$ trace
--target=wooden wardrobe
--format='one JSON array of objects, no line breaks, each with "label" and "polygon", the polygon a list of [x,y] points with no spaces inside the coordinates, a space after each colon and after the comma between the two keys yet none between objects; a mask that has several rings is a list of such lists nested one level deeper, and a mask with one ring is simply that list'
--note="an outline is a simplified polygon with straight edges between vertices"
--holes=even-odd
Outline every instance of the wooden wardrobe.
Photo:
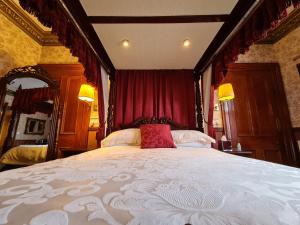
[{"label": "wooden wardrobe", "polygon": [[226,134],[232,141],[233,148],[240,142],[243,149],[253,151],[255,158],[273,162],[281,163],[294,166],[298,166],[298,152],[293,138],[290,118],[279,65],[275,63],[248,63],[244,64],[230,64],[227,75],[224,82],[228,82],[232,83],[235,95],[235,99],[233,101],[222,103],[222,107],[223,121]]},{"label": "wooden wardrobe", "polygon": [[41,66],[46,69],[51,76],[51,78],[56,80],[60,85],[60,111],[59,115],[60,121],[60,126],[58,136],[58,140],[57,157],[63,157],[86,151],[88,147],[88,134],[90,115],[90,111],[91,109],[89,104],[81,101],[78,99],[78,95],[80,88],[81,84],[86,82],[86,79],[84,75],[84,70],[81,64],[42,64]]}]

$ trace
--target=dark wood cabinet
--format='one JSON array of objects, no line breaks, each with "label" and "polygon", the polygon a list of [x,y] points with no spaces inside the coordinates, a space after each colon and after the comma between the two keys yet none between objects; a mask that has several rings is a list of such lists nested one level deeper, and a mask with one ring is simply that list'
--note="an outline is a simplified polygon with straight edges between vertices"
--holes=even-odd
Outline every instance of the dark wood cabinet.
[{"label": "dark wood cabinet", "polygon": [[58,157],[64,157],[65,155],[69,155],[67,151],[73,152],[75,149],[82,152],[87,150],[88,142],[88,132],[90,116],[90,105],[78,99],[78,95],[80,88],[81,84],[86,82],[86,79],[84,75],[84,70],[81,64],[44,64],[40,65],[47,70],[53,79],[57,80],[60,85],[60,125],[58,141],[58,151],[57,153]]},{"label": "dark wood cabinet", "polygon": [[261,64],[255,63],[247,64],[233,64],[229,66],[227,75],[224,81],[232,83],[235,95],[235,99],[233,101],[222,103],[222,109],[225,132],[232,141],[232,146],[235,147],[239,141],[244,149],[254,149],[255,158],[273,162],[282,163],[294,166],[298,166],[298,158],[293,139],[291,125],[287,103],[280,72],[279,65],[274,63]]},{"label": "dark wood cabinet", "polygon": [[251,158],[255,158],[254,152],[249,150],[240,150],[242,151],[234,150],[228,151],[224,150],[226,151],[223,150],[223,152],[230,154],[231,154],[244,157]]}]

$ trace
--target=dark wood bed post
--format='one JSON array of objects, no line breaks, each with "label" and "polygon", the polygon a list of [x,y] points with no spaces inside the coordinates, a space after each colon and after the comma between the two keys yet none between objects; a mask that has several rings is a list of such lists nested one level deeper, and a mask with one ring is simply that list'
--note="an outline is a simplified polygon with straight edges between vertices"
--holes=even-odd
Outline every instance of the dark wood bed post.
[{"label": "dark wood bed post", "polygon": [[195,98],[196,106],[196,113],[197,127],[199,131],[204,132],[203,123],[202,109],[201,98],[200,87],[199,83],[200,79],[200,73],[196,73],[195,71],[193,72],[194,74],[195,90],[196,94]]},{"label": "dark wood bed post", "polygon": [[112,72],[114,73],[109,74],[110,86],[109,97],[108,112],[107,119],[107,123],[106,136],[108,136],[112,131],[114,115],[115,106],[114,108],[116,93],[116,89],[115,76],[115,72]]}]

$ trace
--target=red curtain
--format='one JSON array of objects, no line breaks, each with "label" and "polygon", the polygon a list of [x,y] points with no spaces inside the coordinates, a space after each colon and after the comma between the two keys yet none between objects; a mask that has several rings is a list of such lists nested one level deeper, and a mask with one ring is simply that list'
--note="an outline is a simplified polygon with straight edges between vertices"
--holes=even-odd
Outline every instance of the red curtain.
[{"label": "red curtain", "polygon": [[255,42],[267,36],[268,32],[274,29],[283,18],[287,16],[287,8],[292,5],[297,9],[300,5],[300,0],[265,0],[258,8],[250,18],[229,43],[224,50],[221,51],[215,59],[213,63],[214,70],[213,77],[213,83],[216,87],[220,84],[227,72],[227,68],[228,64],[235,62],[237,59],[239,54],[243,54],[248,51],[250,46]]},{"label": "red curtain", "polygon": [[192,128],[196,128],[195,109],[195,93],[193,75],[192,70],[121,70],[116,72],[116,92],[114,118],[114,128],[117,129],[122,125],[131,123],[135,120],[142,117],[151,118],[153,117],[158,118],[167,117],[182,125]]},{"label": "red curtain", "polygon": [[52,100],[53,100],[54,96],[53,90],[49,88],[36,88],[32,89],[19,89],[16,91],[12,105],[12,108],[17,111],[21,113],[29,114],[33,114],[38,111],[38,112],[42,112],[48,114],[49,116],[52,112],[53,108],[53,104],[48,103],[45,101]]},{"label": "red curtain", "polygon": [[104,110],[103,91],[101,75],[101,64],[97,57],[93,51],[72,22],[69,17],[64,11],[61,7],[57,0],[19,0],[20,4],[23,9],[36,16],[41,23],[46,26],[52,28],[52,32],[58,36],[60,42],[65,46],[70,49],[72,55],[78,57],[80,63],[84,66],[85,70],[85,75],[88,81],[98,87],[98,101],[99,117],[100,123],[99,132],[97,137],[101,139],[105,136],[101,133],[104,128],[105,121],[104,114]]}]

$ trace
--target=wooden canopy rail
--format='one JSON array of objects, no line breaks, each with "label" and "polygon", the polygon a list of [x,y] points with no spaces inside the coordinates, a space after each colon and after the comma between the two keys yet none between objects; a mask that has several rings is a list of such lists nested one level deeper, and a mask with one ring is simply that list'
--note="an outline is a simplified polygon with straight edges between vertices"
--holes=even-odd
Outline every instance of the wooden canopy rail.
[{"label": "wooden canopy rail", "polygon": [[228,15],[224,14],[220,14],[218,15],[193,15],[171,16],[89,16],[89,22],[93,24],[128,24],[132,23],[136,24],[141,23],[145,24],[172,23],[197,23],[218,22],[223,22],[227,21],[228,17]]},{"label": "wooden canopy rail", "polygon": [[166,117],[158,118],[153,117],[151,118],[140,118],[136,120],[131,123],[126,125],[122,125],[121,128],[122,129],[134,128],[138,128],[142,125],[147,124],[169,124],[172,130],[186,129],[190,129],[186,126],[183,126],[170,119]]},{"label": "wooden canopy rail", "polygon": [[[33,78],[41,80],[48,84],[48,85],[54,92],[52,117],[50,125],[50,131],[48,136],[48,140],[47,161],[55,158],[57,146],[57,136],[59,124],[59,119],[58,121],[59,113],[59,98],[60,92],[59,87],[56,81],[49,79],[50,76],[47,71],[38,65],[34,66],[28,66],[24,67],[16,68],[8,72],[5,76],[0,79],[0,117],[5,113],[4,108],[6,103],[4,103],[7,90],[7,84],[9,84],[14,80],[18,78]],[[15,124],[18,119],[19,113],[15,111],[13,114],[12,121],[10,122],[7,140],[6,140],[4,145],[5,149],[9,148],[12,142],[12,138],[11,134]]]}]

